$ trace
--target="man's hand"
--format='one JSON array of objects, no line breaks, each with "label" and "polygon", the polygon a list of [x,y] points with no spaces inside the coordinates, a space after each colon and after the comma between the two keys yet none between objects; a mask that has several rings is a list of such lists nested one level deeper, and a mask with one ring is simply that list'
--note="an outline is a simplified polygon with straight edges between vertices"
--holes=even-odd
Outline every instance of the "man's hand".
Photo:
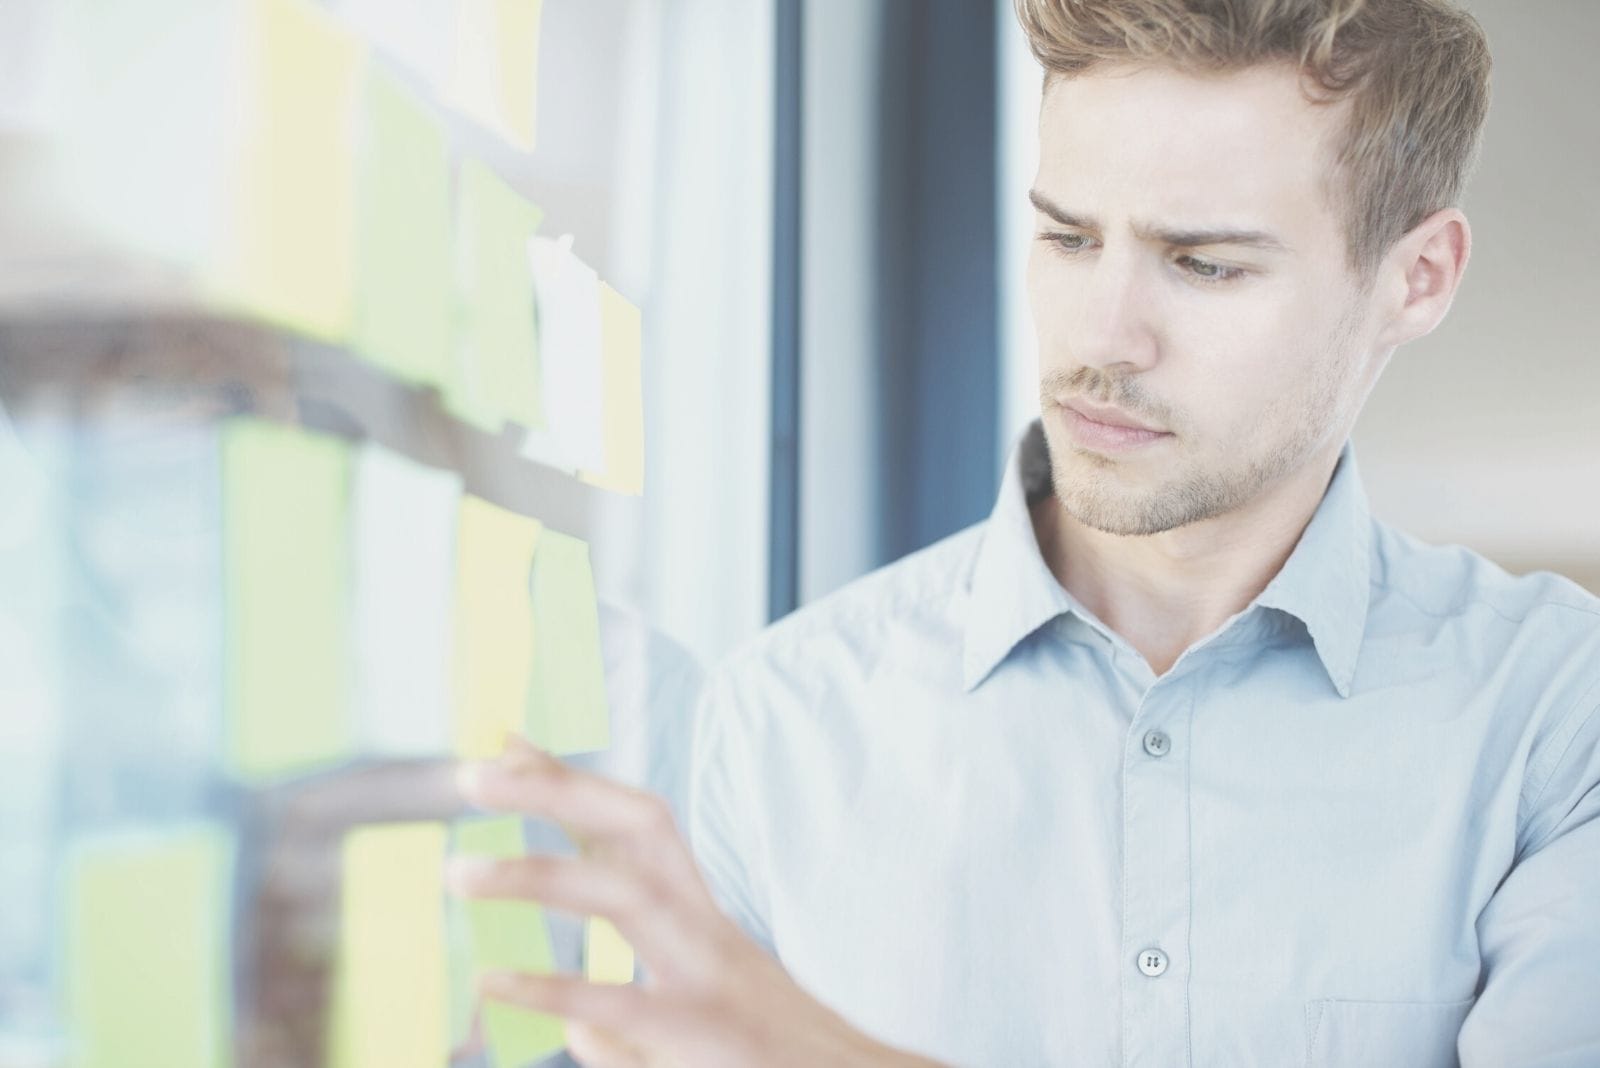
[{"label": "man's hand", "polygon": [[566,766],[517,738],[500,760],[464,766],[459,784],[468,800],[484,809],[545,819],[561,825],[579,848],[577,857],[536,856],[499,860],[464,858],[451,862],[451,884],[456,893],[473,898],[533,900],[555,909],[606,918],[629,942],[648,973],[648,984],[594,985],[577,976],[497,975],[483,977],[485,996],[568,1019],[568,1051],[588,1068],[736,1068],[831,1065],[840,1068],[938,1068],[930,1062],[883,1046],[855,1030],[792,982],[782,968],[738,929],[715,905],[663,799]]}]

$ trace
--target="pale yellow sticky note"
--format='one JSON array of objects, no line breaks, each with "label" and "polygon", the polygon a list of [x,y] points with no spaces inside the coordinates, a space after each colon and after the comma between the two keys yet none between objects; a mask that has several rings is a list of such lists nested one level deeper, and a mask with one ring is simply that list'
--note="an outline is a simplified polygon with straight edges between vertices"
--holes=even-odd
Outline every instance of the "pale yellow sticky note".
[{"label": "pale yellow sticky note", "polygon": [[85,840],[70,853],[66,884],[66,982],[74,1068],[125,1068],[132,1065],[160,1065],[164,1068],[222,1068],[231,1061],[231,875],[235,848],[222,829],[206,825],[161,832]]},{"label": "pale yellow sticky note", "polygon": [[537,101],[537,76],[542,0],[458,0],[456,5],[455,54],[450,98],[462,111],[525,151],[531,151],[535,144]]},{"label": "pale yellow sticky note", "polygon": [[535,623],[532,676],[528,688],[526,728],[528,740],[552,753],[565,754],[603,750],[610,745],[609,718],[599,633],[598,610],[588,547],[582,540],[547,529],[541,536],[532,571],[532,597]]},{"label": "pale yellow sticky note", "polygon": [[541,529],[538,522],[468,495],[462,501],[457,541],[456,633],[455,637],[456,753],[467,759],[482,759],[497,755],[504,747],[506,735],[522,724],[534,649],[533,619],[529,585],[531,565]]},{"label": "pale yellow sticky note", "polygon": [[591,485],[621,493],[639,495],[643,492],[644,469],[644,438],[642,382],[642,326],[639,310],[608,285],[601,284],[604,403],[603,419],[606,468],[601,472],[581,471],[580,478]]},{"label": "pale yellow sticky note", "polygon": [[342,1047],[333,1051],[329,1062],[339,1068],[438,1068],[448,1060],[450,1049],[450,1000],[443,875],[448,836],[444,824],[427,822],[363,827],[350,832],[344,841],[336,1007],[344,1015],[332,1030]]},{"label": "pale yellow sticky note", "polygon": [[601,917],[588,917],[585,930],[585,973],[590,981],[598,983],[627,983],[632,981],[634,970],[634,951],[611,922]]},{"label": "pale yellow sticky note", "polygon": [[355,130],[367,50],[358,38],[308,0],[247,0],[243,31],[243,89],[235,134],[238,141],[217,261],[208,279],[220,303],[325,341],[343,341],[349,334],[354,311],[355,237]]}]

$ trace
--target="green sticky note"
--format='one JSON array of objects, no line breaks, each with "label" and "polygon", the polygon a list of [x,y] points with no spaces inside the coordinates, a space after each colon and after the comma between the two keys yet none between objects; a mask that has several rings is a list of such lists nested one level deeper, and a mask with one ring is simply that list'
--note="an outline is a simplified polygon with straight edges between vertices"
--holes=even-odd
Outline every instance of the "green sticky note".
[{"label": "green sticky note", "polygon": [[354,346],[362,355],[410,384],[444,386],[452,365],[454,289],[451,261],[452,228],[448,147],[442,126],[404,84],[378,64],[369,66],[362,97],[363,120],[358,158],[359,191]]},{"label": "green sticky note", "polygon": [[[470,901],[465,904],[471,949],[471,962],[475,971],[512,971],[549,974],[556,969],[542,910],[536,903],[524,901]],[[488,1001],[482,1005],[482,1028],[496,1068],[517,1068],[563,1048],[564,1028],[561,1019],[500,1002]],[[501,857],[520,856],[526,854],[521,823],[518,817],[492,817],[458,822],[455,833],[455,846],[457,853]]]},{"label": "green sticky note", "polygon": [[335,1006],[343,1021],[334,1026],[335,1045],[329,1062],[339,1068],[438,1068],[448,1060],[450,1014],[443,877],[447,833],[443,824],[425,822],[360,827],[345,836],[342,857],[340,948]]},{"label": "green sticky note", "polygon": [[471,1039],[476,1003],[476,994],[473,981],[471,933],[465,909],[452,903],[446,910],[446,924],[449,984],[450,1043],[452,1050],[462,1049]]},{"label": "green sticky note", "polygon": [[231,1062],[231,886],[233,846],[225,832],[209,825],[149,834],[95,838],[80,843],[69,856],[67,878],[66,988],[75,1068],[125,1068],[132,1065],[159,1065],[163,1068],[223,1068]]},{"label": "green sticky note", "polygon": [[456,365],[443,397],[447,408],[463,420],[496,434],[505,420],[530,428],[544,428],[540,397],[535,302],[528,246],[543,214],[497,177],[486,164],[468,159],[460,166],[457,258],[461,327],[456,350]]},{"label": "green sticky note", "polygon": [[348,493],[350,462],[348,446],[339,439],[252,419],[231,420],[223,431],[225,686],[231,767],[242,777],[255,780],[294,774],[333,762],[348,754],[350,740],[348,717]]},{"label": "green sticky note", "polygon": [[534,622],[534,656],[528,694],[526,727],[529,740],[550,752],[564,754],[601,750],[609,747],[609,714],[606,700],[597,606],[588,548],[582,540],[545,529],[535,552],[531,580]]}]

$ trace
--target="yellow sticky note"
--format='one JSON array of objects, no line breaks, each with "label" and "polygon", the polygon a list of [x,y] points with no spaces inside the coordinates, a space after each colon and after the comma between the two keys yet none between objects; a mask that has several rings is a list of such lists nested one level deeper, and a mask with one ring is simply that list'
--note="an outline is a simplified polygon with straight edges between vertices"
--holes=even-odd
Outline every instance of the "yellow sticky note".
[{"label": "yellow sticky note", "polygon": [[233,133],[239,139],[218,256],[211,280],[221,303],[317,338],[337,342],[347,339],[353,314],[355,221],[355,134],[360,80],[368,55],[360,40],[308,0],[248,0],[243,28],[243,94]]},{"label": "yellow sticky note", "polygon": [[609,286],[601,284],[604,403],[604,436],[606,467],[603,472],[580,471],[580,478],[591,485],[621,493],[639,495],[643,490],[644,466],[644,441],[641,352],[642,327],[639,310]]},{"label": "yellow sticky note", "polygon": [[528,739],[548,751],[563,754],[601,750],[609,746],[609,715],[606,700],[597,606],[588,546],[580,539],[546,529],[543,533],[531,568],[534,627],[532,676],[529,683],[526,724]]},{"label": "yellow sticky note", "polygon": [[538,51],[543,0],[458,0],[454,68],[450,97],[461,110],[523,150],[531,151],[535,146]]},{"label": "yellow sticky note", "polygon": [[492,433],[507,419],[526,427],[542,426],[535,302],[528,247],[542,214],[478,160],[467,160],[460,169],[457,256],[461,322],[454,372],[443,397],[447,408],[462,419]]},{"label": "yellow sticky note", "polygon": [[529,151],[534,148],[536,129],[538,52],[542,6],[542,0],[497,0],[498,18],[497,37],[501,98],[506,127],[511,131],[514,143]]},{"label": "yellow sticky note", "polygon": [[456,633],[455,638],[456,752],[464,758],[489,758],[503,750],[506,736],[522,722],[533,656],[533,618],[529,595],[529,575],[541,524],[469,495],[462,500],[457,539]]},{"label": "yellow sticky note", "polygon": [[360,353],[408,383],[444,385],[453,362],[455,293],[452,266],[452,210],[447,142],[440,123],[411,91],[379,64],[370,64],[363,88],[359,162],[359,192],[356,299],[353,344]]},{"label": "yellow sticky note", "polygon": [[447,828],[437,822],[360,827],[346,835],[343,851],[337,1006],[343,1017],[333,1030],[343,1047],[332,1052],[331,1062],[341,1068],[438,1068],[448,1060],[450,1049],[450,1012],[443,870],[447,844]]},{"label": "yellow sticky note", "polygon": [[159,1065],[163,1068],[222,1068],[231,1062],[231,902],[232,842],[220,828],[202,826],[149,834],[85,840],[70,855],[66,883],[66,983],[74,1068],[126,1068],[131,1065]]},{"label": "yellow sticky note", "polygon": [[[554,961],[542,909],[533,901],[496,901],[470,901],[465,903],[471,945],[470,962],[475,971],[513,971],[545,975],[554,972]],[[482,1005],[482,1027],[496,1068],[518,1068],[558,1050],[565,1044],[562,1020],[502,1002],[488,1001]],[[460,821],[455,828],[455,849],[460,854],[515,858],[526,853],[519,817],[492,817]]]},{"label": "yellow sticky note", "polygon": [[225,692],[231,767],[247,779],[267,778],[301,772],[338,760],[348,753],[351,733],[348,708],[349,626],[348,500],[351,461],[348,445],[339,439],[254,419],[237,419],[225,426],[222,444],[224,553]]},{"label": "yellow sticky note", "polygon": [[601,917],[588,917],[585,929],[585,973],[590,981],[598,983],[627,983],[632,981],[634,969],[634,951],[611,922]]}]

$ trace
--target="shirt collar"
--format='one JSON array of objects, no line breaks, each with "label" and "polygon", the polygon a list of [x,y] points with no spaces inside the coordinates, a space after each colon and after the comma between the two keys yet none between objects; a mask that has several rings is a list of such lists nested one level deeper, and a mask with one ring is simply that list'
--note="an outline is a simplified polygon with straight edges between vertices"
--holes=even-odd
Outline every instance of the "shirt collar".
[{"label": "shirt collar", "polygon": [[[1040,422],[1035,419],[1023,434],[1009,459],[995,507],[986,523],[968,584],[962,671],[966,688],[972,690],[1029,635],[1061,614],[1075,610],[1076,602],[1051,573],[1038,544],[1029,505],[1052,492],[1048,451]],[[1254,603],[1290,614],[1304,623],[1324,668],[1341,697],[1348,697],[1365,628],[1370,580],[1370,516],[1351,441],[1346,440],[1323,498],[1290,556]]]}]

